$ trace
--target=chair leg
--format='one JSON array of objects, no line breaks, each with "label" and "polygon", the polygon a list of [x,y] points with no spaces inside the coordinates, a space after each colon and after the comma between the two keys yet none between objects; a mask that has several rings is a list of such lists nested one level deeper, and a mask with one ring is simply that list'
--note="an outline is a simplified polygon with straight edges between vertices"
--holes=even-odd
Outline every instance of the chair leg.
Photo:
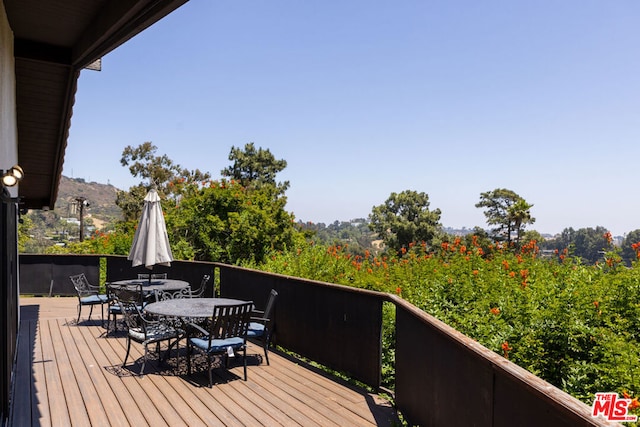
[{"label": "chair leg", "polygon": [[187,372],[189,376],[191,373],[191,347],[190,343],[187,337]]},{"label": "chair leg", "polygon": [[176,363],[174,371],[175,373],[176,371],[177,374],[179,365],[180,359],[180,349],[179,344],[180,338],[178,337],[175,342],[176,350]]},{"label": "chair leg", "polygon": [[265,339],[264,344],[264,352],[267,365],[270,365],[269,361],[268,350],[269,345],[269,341]]},{"label": "chair leg", "polygon": [[92,303],[90,306],[90,312],[88,318],[89,322],[91,319],[91,317],[94,306]]},{"label": "chair leg", "polygon": [[111,313],[111,310],[108,310],[107,328],[106,335],[109,336],[109,332],[111,331],[112,325],[112,319],[113,317],[114,328],[115,330],[115,314]]},{"label": "chair leg", "polygon": [[148,353],[148,345],[146,344],[145,343],[144,348],[145,352],[144,353],[143,362],[141,368],[140,373],[141,377],[144,373],[144,369],[146,364]]},{"label": "chair leg", "polygon": [[127,337],[127,349],[124,361],[122,367],[126,366],[126,362],[128,358],[130,351],[131,344],[131,340],[130,337]]},{"label": "chair leg", "polygon": [[243,348],[243,352],[244,370],[244,381],[247,381],[247,367],[246,350],[246,344]]},{"label": "chair leg", "polygon": [[78,305],[78,314],[77,321],[76,323],[78,324],[80,319],[81,313],[82,304],[80,302]]},{"label": "chair leg", "polygon": [[209,352],[207,355],[208,362],[209,380],[209,388],[212,388],[213,383],[212,376],[212,362],[211,355]]}]

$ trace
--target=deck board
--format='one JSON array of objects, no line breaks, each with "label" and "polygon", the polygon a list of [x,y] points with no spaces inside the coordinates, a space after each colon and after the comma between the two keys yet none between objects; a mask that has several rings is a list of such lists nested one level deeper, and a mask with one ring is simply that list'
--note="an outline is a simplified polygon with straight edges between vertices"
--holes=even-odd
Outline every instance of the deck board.
[{"label": "deck board", "polygon": [[87,311],[77,324],[77,298],[21,298],[21,322],[11,425],[44,427],[68,425],[81,426],[307,426],[383,426],[400,425],[391,405],[380,397],[340,383],[275,351],[270,353],[271,365],[266,365],[260,345],[250,344],[248,351],[248,380],[244,381],[241,357],[232,361],[229,369],[214,369],[214,386],[209,388],[206,367],[201,358],[195,365],[195,373],[187,376],[184,341],[178,358],[174,351],[166,361],[160,360],[151,348],[144,375],[138,375],[145,349],[134,342],[126,366],[121,366],[126,349],[126,339],[122,331],[107,335],[98,316],[86,321]]}]

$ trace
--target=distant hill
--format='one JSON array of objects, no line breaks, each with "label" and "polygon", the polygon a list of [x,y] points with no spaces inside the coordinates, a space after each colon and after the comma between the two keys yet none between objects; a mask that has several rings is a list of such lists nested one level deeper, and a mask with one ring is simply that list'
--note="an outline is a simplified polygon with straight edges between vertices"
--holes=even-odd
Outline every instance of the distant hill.
[{"label": "distant hill", "polygon": [[117,219],[122,219],[122,213],[120,209],[116,204],[116,197],[119,189],[110,184],[104,184],[93,182],[87,182],[81,178],[69,178],[63,175],[60,182],[57,199],[55,206],[55,211],[62,217],[72,217],[77,216],[74,206],[77,198],[84,197],[89,204],[85,211],[86,215],[93,218],[99,228],[99,222],[107,222]]}]

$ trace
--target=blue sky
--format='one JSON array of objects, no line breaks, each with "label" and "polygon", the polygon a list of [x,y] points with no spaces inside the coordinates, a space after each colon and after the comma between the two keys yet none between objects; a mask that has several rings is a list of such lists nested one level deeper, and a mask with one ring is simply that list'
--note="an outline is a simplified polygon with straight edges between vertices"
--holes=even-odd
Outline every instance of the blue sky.
[{"label": "blue sky", "polygon": [[382,204],[392,192],[411,190],[428,193],[431,209],[440,208],[442,225],[453,227],[486,226],[483,211],[475,207],[481,192],[509,188],[533,204],[534,229],[547,234],[570,228],[605,226],[616,236],[640,228],[639,173],[640,137],[640,3],[635,0],[491,1],[330,1],[326,2],[193,0],[103,58],[102,72],[83,71],[79,80],[63,174],[125,188],[138,183],[119,162],[124,147],[150,141],[181,166],[210,172],[215,178],[229,163],[229,149],[253,142],[289,163],[278,179],[290,181],[287,207],[299,220],[328,223],[368,216],[373,206]]}]

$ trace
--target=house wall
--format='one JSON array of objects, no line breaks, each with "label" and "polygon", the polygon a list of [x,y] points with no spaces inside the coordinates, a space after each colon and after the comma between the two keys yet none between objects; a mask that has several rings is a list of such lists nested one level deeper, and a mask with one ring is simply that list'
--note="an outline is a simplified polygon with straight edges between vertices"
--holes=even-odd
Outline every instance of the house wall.
[{"label": "house wall", "polygon": [[13,52],[13,32],[9,26],[4,7],[4,3],[0,2],[0,169],[5,170],[18,163],[17,134],[15,66]]}]

